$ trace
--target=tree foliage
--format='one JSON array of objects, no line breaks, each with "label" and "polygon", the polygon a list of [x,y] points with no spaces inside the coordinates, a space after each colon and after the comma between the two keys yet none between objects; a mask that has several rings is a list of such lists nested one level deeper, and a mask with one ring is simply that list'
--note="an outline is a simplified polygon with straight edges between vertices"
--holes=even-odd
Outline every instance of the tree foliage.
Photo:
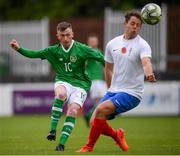
[{"label": "tree foliage", "polygon": [[[152,0],[139,0],[141,1],[133,0],[81,0],[0,0],[0,20],[23,20],[36,19],[40,19],[44,17],[47,17],[51,19],[62,18],[67,18],[80,17],[85,16],[83,17],[96,16],[102,16],[104,12],[104,8],[106,7],[110,7],[114,9],[121,10],[128,10],[134,8],[141,7],[147,3],[152,2]],[[167,1],[167,3],[179,3],[179,1],[177,0],[170,0],[172,1]],[[154,2],[159,4],[159,3],[163,2],[162,0],[160,1],[154,1]]]}]

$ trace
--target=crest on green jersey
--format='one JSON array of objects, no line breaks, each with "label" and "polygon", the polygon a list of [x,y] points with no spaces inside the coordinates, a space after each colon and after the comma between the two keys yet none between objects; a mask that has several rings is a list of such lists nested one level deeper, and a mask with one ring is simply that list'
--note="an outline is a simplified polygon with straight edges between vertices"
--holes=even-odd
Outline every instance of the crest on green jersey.
[{"label": "crest on green jersey", "polygon": [[71,62],[76,62],[77,61],[77,57],[76,56],[72,56],[71,54],[70,59]]}]

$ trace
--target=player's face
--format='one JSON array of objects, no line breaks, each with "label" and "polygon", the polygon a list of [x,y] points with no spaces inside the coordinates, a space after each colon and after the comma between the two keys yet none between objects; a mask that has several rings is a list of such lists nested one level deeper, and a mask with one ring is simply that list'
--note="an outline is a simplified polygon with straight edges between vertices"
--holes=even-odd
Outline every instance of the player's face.
[{"label": "player's face", "polygon": [[98,39],[97,37],[89,37],[87,43],[90,47],[94,48],[98,48],[98,42],[99,44]]},{"label": "player's face", "polygon": [[134,16],[132,16],[127,23],[126,21],[125,24],[125,36],[128,40],[129,39],[133,38],[137,36],[141,28],[142,22],[141,24],[141,20]]},{"label": "player's face", "polygon": [[73,36],[73,32],[71,28],[68,28],[63,31],[58,31],[57,34],[57,39],[60,41],[64,48],[69,48],[72,42]]}]

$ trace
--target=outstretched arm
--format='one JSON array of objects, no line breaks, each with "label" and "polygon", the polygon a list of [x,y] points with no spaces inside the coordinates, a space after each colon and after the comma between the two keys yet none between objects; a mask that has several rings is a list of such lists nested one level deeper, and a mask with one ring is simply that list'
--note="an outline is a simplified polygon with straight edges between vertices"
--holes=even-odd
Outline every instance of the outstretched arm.
[{"label": "outstretched arm", "polygon": [[151,61],[149,57],[145,57],[141,59],[141,60],[143,67],[146,78],[149,82],[156,82],[157,81],[153,72],[152,65]]},{"label": "outstretched arm", "polygon": [[23,55],[30,58],[39,58],[44,59],[44,57],[42,53],[43,53],[43,50],[38,50],[36,51],[28,49],[22,48],[19,46],[18,42],[14,39],[10,42],[10,46],[16,51],[17,51]]}]

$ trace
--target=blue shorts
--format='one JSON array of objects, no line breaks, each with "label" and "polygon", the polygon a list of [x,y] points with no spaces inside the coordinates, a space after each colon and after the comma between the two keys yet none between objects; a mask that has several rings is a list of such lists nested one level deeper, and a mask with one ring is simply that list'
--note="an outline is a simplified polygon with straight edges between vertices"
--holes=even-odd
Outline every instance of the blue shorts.
[{"label": "blue shorts", "polygon": [[111,92],[107,92],[101,100],[100,102],[100,106],[104,101],[109,100],[111,100],[113,104],[114,104],[116,108],[114,113],[109,116],[109,119],[113,119],[116,115],[121,113],[126,112],[136,107],[140,102],[141,101],[137,98],[136,97],[124,92],[113,93]]}]

